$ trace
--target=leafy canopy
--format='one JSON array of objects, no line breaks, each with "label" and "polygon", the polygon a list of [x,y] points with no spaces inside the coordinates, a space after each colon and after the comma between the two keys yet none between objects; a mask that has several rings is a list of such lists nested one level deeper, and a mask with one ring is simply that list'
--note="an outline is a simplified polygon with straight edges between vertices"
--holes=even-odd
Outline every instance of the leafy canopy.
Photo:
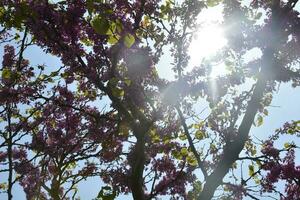
[{"label": "leafy canopy", "polygon": [[[261,127],[268,116],[268,108],[271,104],[274,92],[278,90],[280,84],[290,84],[297,88],[300,82],[299,53],[300,42],[299,23],[299,13],[296,9],[297,0],[280,1],[196,0],[177,1],[173,0],[72,0],[60,1],[2,0],[0,4],[0,42],[3,53],[0,84],[0,151],[1,177],[0,190],[7,194],[7,199],[12,200],[15,184],[21,184],[27,199],[79,199],[80,182],[91,188],[88,177],[96,177],[100,179],[98,195],[94,199],[109,200],[128,195],[137,200],[164,198],[169,199],[241,199],[245,198],[260,199],[261,195],[277,199],[298,199],[300,195],[300,166],[296,164],[295,157],[299,146],[294,142],[299,138],[300,121],[287,122],[273,133],[266,133],[265,140],[257,140],[251,133],[251,126]],[[202,27],[197,19],[204,10],[222,7],[223,20],[218,25],[223,28],[227,43],[214,57],[207,58],[189,71],[189,46],[194,42],[193,38]],[[46,55],[60,58],[61,66],[50,66],[41,58],[39,65],[32,64],[31,59],[41,55],[26,56],[31,47],[39,47]],[[214,63],[223,63],[227,70],[226,74],[215,77],[210,76]],[[244,61],[244,56],[253,49],[258,49],[262,55],[249,61]],[[163,67],[176,75],[172,80],[163,79],[160,75]],[[166,55],[173,61],[166,65]],[[284,182],[285,186],[280,186],[279,182]],[[288,140],[282,144],[281,139]]]}]

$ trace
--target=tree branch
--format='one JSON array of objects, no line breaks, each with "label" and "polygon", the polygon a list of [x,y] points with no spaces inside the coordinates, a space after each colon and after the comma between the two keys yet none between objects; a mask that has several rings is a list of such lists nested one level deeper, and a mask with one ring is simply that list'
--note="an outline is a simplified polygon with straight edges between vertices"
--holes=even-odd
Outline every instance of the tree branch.
[{"label": "tree branch", "polygon": [[266,86],[266,81],[261,77],[257,82],[256,86],[253,93],[251,100],[250,100],[244,117],[239,127],[238,131],[238,135],[236,139],[232,142],[227,144],[224,149],[223,156],[214,171],[207,177],[206,182],[202,191],[198,199],[204,200],[208,200],[212,198],[217,187],[222,183],[223,177],[227,174],[233,163],[237,160],[240,153],[244,147],[246,141],[247,141],[250,129],[254,120],[256,114]]},{"label": "tree branch", "polygon": [[203,174],[205,178],[208,176],[207,172],[204,166],[203,167],[203,163],[200,159],[200,156],[197,151],[194,144],[191,136],[189,132],[188,127],[185,121],[183,114],[178,106],[176,106],[176,109],[179,115],[181,123],[184,129],[184,132],[188,140],[189,145],[191,149],[191,150],[196,158],[199,168],[201,169]]}]

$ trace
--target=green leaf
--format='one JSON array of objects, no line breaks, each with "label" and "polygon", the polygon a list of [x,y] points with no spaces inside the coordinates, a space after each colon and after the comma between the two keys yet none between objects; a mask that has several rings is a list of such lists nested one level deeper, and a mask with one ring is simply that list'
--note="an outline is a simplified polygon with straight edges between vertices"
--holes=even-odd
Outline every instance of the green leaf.
[{"label": "green leaf", "polygon": [[254,174],[254,166],[253,165],[249,165],[248,167],[249,171],[249,176],[253,176]]},{"label": "green leaf", "polygon": [[91,14],[94,10],[94,5],[93,0],[87,0],[86,3],[87,9],[89,14]]},{"label": "green leaf", "polygon": [[216,6],[222,2],[224,0],[207,0],[206,3],[206,4],[208,7],[212,7]]},{"label": "green leaf", "polygon": [[255,15],[255,20],[257,20],[261,18],[262,14],[262,12],[258,12],[260,13],[257,13],[256,17]]},{"label": "green leaf", "polygon": [[217,148],[215,144],[210,144],[210,151],[213,152],[217,150]]},{"label": "green leaf", "polygon": [[106,34],[109,35],[114,35],[115,33],[116,27],[116,23],[115,22],[111,22],[109,25],[109,28]]},{"label": "green leaf", "polygon": [[119,80],[116,78],[114,77],[110,79],[108,83],[108,86],[111,87],[116,87],[117,83],[118,85]]},{"label": "green leaf", "polygon": [[129,79],[125,79],[124,82],[127,86],[130,86],[131,84],[131,80]]},{"label": "green leaf", "polygon": [[36,120],[37,119],[42,117],[42,112],[39,110],[38,110],[34,112],[33,116]]},{"label": "green leaf", "polygon": [[7,183],[0,183],[0,190],[4,190],[3,191],[7,189]]},{"label": "green leaf", "polygon": [[232,165],[232,168],[237,169],[237,163],[235,161]]},{"label": "green leaf", "polygon": [[15,40],[19,40],[20,39],[20,35],[17,33],[16,33],[14,38]]},{"label": "green leaf", "polygon": [[294,142],[288,143],[288,142],[284,144],[284,148],[288,150],[292,148],[296,148],[297,147]]},{"label": "green leaf", "polygon": [[3,17],[4,17],[5,13],[5,8],[1,6],[0,9],[0,18],[1,22]]},{"label": "green leaf", "polygon": [[172,152],[172,156],[176,159],[181,160],[182,158],[182,156],[180,152],[175,150],[173,151]]},{"label": "green leaf", "polygon": [[124,95],[124,90],[123,90],[119,88],[115,87],[116,88],[112,88],[112,92],[113,96],[118,97],[123,97]]},{"label": "green leaf", "polygon": [[122,121],[119,125],[119,134],[122,136],[128,136],[129,134],[130,129],[129,128],[127,124],[123,122]]},{"label": "green leaf", "polygon": [[9,69],[5,68],[4,68],[2,72],[2,78],[5,79],[10,79],[12,75],[11,71]]},{"label": "green leaf", "polygon": [[183,147],[180,152],[182,156],[187,156],[188,154],[188,149],[185,147]]},{"label": "green leaf", "polygon": [[134,36],[128,33],[127,33],[124,38],[124,43],[127,48],[129,48],[135,43],[135,39]]},{"label": "green leaf", "polygon": [[252,156],[256,155],[257,152],[255,148],[251,148],[250,151],[250,152]]},{"label": "green leaf", "polygon": [[83,38],[85,39],[81,39],[81,41],[84,45],[89,46],[93,46],[94,45],[93,41],[88,39],[89,38]]},{"label": "green leaf", "polygon": [[258,160],[257,159],[256,163],[260,168],[262,165],[262,163]]},{"label": "green leaf", "polygon": [[119,40],[115,35],[110,35],[108,38],[108,43],[112,45],[116,44]]},{"label": "green leaf", "polygon": [[269,114],[267,109],[264,109],[263,112],[265,116],[269,116],[267,115]]},{"label": "green leaf", "polygon": [[116,22],[116,29],[118,33],[121,33],[123,29],[123,26],[121,20],[117,19]]},{"label": "green leaf", "polygon": [[263,118],[260,114],[257,119],[257,125],[258,127],[262,125],[263,123]]},{"label": "green leaf", "polygon": [[98,15],[99,16],[97,16],[92,20],[91,24],[94,29],[96,32],[97,33],[102,35],[106,35],[110,27],[109,21],[106,19]]},{"label": "green leaf", "polygon": [[199,140],[203,140],[201,139],[205,138],[205,133],[203,131],[197,130],[195,134],[195,138]]},{"label": "green leaf", "polygon": [[285,144],[284,142],[284,147],[285,149],[289,149],[291,146],[291,144],[287,142]]},{"label": "green leaf", "polygon": [[193,154],[189,155],[188,155],[186,159],[189,165],[193,166],[197,166],[198,164],[196,159],[193,155]]},{"label": "green leaf", "polygon": [[202,185],[201,181],[194,181],[192,184],[192,190],[188,192],[188,199],[193,200],[197,199],[197,198],[201,192],[203,188],[202,189]]},{"label": "green leaf", "polygon": [[57,71],[53,72],[50,73],[50,77],[53,77],[58,76],[59,72]]},{"label": "green leaf", "polygon": [[160,137],[158,135],[154,135],[152,138],[152,142],[155,143],[156,143],[160,142]]},{"label": "green leaf", "polygon": [[103,186],[97,196],[98,199],[105,200],[114,200],[117,195],[116,191],[112,188],[109,186],[104,186],[104,188]]},{"label": "green leaf", "polygon": [[75,169],[75,168],[77,165],[75,161],[74,162],[70,162],[67,166],[67,169],[71,170],[69,169]]},{"label": "green leaf", "polygon": [[166,144],[170,144],[171,141],[170,138],[163,138],[163,143]]},{"label": "green leaf", "polygon": [[187,138],[185,134],[183,133],[182,132],[179,136],[179,139],[182,140],[186,140]]},{"label": "green leaf", "polygon": [[295,130],[294,130],[290,128],[290,129],[287,130],[287,134],[291,135],[295,134]]}]

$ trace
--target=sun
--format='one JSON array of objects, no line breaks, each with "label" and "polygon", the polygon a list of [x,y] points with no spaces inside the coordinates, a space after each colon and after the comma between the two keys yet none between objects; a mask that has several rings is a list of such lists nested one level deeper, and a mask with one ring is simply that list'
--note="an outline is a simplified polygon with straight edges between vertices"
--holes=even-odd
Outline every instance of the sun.
[{"label": "sun", "polygon": [[[191,42],[188,52],[190,56],[190,61],[187,70],[192,70],[195,66],[199,66],[204,58],[208,58],[213,56],[222,48],[228,43],[224,34],[224,29],[219,25],[222,24],[223,18],[222,11],[223,13],[223,6],[219,5],[211,8],[206,9],[201,12],[198,17],[198,22],[201,26]],[[223,75],[226,70],[224,64],[219,64],[213,68],[210,76],[214,78],[218,76]]]},{"label": "sun", "polygon": [[209,57],[212,56],[219,50],[227,44],[227,41],[224,35],[222,28],[216,24],[209,24],[199,29],[199,31],[195,36],[195,37],[192,41],[189,50],[190,60],[190,64],[194,66],[200,64],[203,58]]}]

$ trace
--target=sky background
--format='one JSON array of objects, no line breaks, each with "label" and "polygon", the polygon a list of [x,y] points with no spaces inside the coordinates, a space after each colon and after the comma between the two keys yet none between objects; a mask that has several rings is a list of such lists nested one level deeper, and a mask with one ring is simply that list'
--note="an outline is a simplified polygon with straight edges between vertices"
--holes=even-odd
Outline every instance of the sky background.
[{"label": "sky background", "polygon": [[[271,106],[268,108],[269,112],[268,116],[264,118],[264,124],[259,127],[252,127],[251,131],[251,135],[261,139],[266,139],[267,136],[273,133],[278,128],[282,126],[285,122],[293,120],[299,120],[300,103],[300,88],[292,88],[290,83],[285,84],[281,84],[279,91],[273,94],[274,96]],[[206,22],[208,28],[204,28],[204,31],[199,32],[199,37],[193,41],[189,51],[191,58],[191,64],[188,68],[188,70],[192,69],[192,66],[197,65],[206,56],[210,56],[218,49],[225,45],[226,45],[226,40],[222,35],[222,30],[218,29],[215,25],[211,25],[212,20],[215,21],[220,21],[222,17],[221,13],[222,7],[218,6],[201,14],[201,20]],[[52,69],[58,68],[61,64],[60,60],[53,56],[45,54],[42,50],[37,47],[31,47],[25,51],[24,58],[29,59],[32,65],[44,64]],[[101,189],[100,178],[91,178],[86,182],[81,182],[79,185],[79,196],[83,199],[87,199],[87,200],[95,198],[100,189]],[[171,80],[174,78],[170,63],[173,62],[167,48],[163,51],[166,52],[157,67],[159,76]],[[20,200],[25,199],[24,193],[21,187],[17,184],[15,184],[13,190],[14,200]],[[225,72],[223,67],[218,67],[213,69],[213,76],[221,75]],[[259,56],[259,51],[251,52],[248,59]],[[287,136],[282,138],[278,143],[284,143],[292,139]],[[2,63],[3,50],[3,46],[0,46],[0,60]],[[0,183],[5,181],[6,177],[2,174],[0,174]],[[0,199],[7,199],[6,194],[0,194]],[[121,196],[117,199],[132,199],[131,196],[127,197]],[[297,158],[297,162],[299,165],[299,155]],[[199,110],[203,109],[200,105]]]}]

